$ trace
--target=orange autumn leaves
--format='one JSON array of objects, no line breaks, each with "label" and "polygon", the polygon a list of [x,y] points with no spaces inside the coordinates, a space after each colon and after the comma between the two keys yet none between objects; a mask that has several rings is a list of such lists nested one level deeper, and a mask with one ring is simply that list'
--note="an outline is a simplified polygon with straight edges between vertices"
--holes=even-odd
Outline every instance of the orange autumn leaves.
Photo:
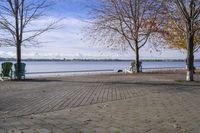
[{"label": "orange autumn leaves", "polygon": [[[187,44],[186,39],[187,41],[186,37],[187,37],[185,32],[180,30],[177,26],[175,22],[172,21],[170,22],[169,23],[165,25],[164,30],[165,28],[165,33],[164,31],[163,36],[166,42],[169,47],[170,48],[174,49],[187,50]],[[194,38],[194,50],[192,51],[196,52],[200,46],[200,33],[198,32],[196,32]]]}]

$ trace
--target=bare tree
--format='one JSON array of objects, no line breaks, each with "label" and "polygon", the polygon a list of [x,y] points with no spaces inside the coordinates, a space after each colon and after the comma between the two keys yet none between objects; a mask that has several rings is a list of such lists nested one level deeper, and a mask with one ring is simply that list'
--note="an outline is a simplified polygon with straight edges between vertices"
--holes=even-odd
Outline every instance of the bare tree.
[{"label": "bare tree", "polygon": [[36,45],[40,42],[35,38],[47,31],[53,29],[56,22],[56,21],[50,23],[45,25],[45,27],[41,28],[41,26],[36,24],[37,21],[43,16],[44,16],[44,12],[50,5],[50,4],[49,0],[1,0],[0,3],[0,28],[1,32],[0,37],[0,41],[1,45],[8,46],[15,46],[16,48],[17,60],[17,79],[20,80],[21,78],[20,74],[21,62],[21,46],[26,45],[24,46],[31,45]]},{"label": "bare tree", "polygon": [[162,3],[156,0],[104,0],[100,0],[97,6],[93,7],[91,11],[92,19],[91,26],[89,30],[90,32],[90,36],[95,39],[95,42],[100,42],[101,44],[105,44],[110,48],[122,46],[122,48],[127,48],[128,45],[135,53],[136,71],[138,74],[139,70],[139,51],[148,41],[151,35],[156,32],[159,26],[158,22],[159,12],[161,8]]},{"label": "bare tree", "polygon": [[166,1],[166,10],[168,14],[170,22],[171,20],[176,27],[176,30],[181,33],[184,37],[187,50],[187,73],[186,80],[189,81],[193,81],[194,63],[194,52],[199,49],[198,44],[198,36],[200,29],[200,1],[198,0],[170,0]]}]

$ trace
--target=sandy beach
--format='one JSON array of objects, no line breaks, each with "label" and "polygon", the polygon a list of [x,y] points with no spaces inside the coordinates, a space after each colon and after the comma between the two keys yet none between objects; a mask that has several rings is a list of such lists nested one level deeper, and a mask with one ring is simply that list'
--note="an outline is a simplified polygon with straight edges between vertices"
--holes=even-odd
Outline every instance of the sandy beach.
[{"label": "sandy beach", "polygon": [[24,81],[7,81],[1,82],[0,93],[0,133],[12,132],[21,133],[86,133],[162,133],[198,133],[200,130],[200,119],[199,115],[200,109],[200,75],[198,72],[195,76],[195,82],[185,82],[185,73],[178,71],[157,73],[129,74],[107,74],[89,75],[43,78],[28,79]]}]

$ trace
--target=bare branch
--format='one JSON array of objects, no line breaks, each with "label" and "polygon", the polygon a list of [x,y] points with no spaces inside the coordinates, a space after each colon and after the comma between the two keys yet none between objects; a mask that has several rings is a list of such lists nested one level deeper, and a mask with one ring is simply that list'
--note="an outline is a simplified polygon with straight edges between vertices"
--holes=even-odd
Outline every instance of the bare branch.
[{"label": "bare branch", "polygon": [[[33,23],[39,21],[39,19],[43,17],[44,16],[44,12],[50,5],[49,1],[47,0],[35,0],[31,1],[27,0],[14,0],[16,1],[10,0],[2,0],[4,1],[0,1],[0,29],[2,33],[8,33],[11,35],[9,36],[4,34],[3,34],[1,38],[1,42],[7,42],[6,45],[10,44],[11,46],[16,45],[26,45],[27,42],[33,44],[35,44],[30,42],[37,42],[38,45],[38,41],[35,40],[37,36],[38,36],[48,31],[56,28],[55,24],[56,25],[58,21],[53,21],[48,24],[43,28],[40,27],[42,26],[38,26],[33,28]],[[11,36],[12,36],[13,40],[12,43],[14,44],[11,44],[10,37]],[[5,39],[5,41],[2,40]]]},{"label": "bare branch", "polygon": [[[157,26],[159,25],[157,22],[157,15],[159,11],[161,4],[159,1],[145,0],[102,0],[100,1],[101,5],[96,8],[92,8],[92,16],[93,20],[92,25],[90,28],[92,35],[94,39],[100,38],[98,35],[103,35],[104,39],[101,39],[108,43],[105,39],[105,35],[100,33],[108,32],[107,33],[108,36],[106,37],[109,41],[109,35],[113,35],[110,38],[110,39],[114,41],[116,40],[116,42],[112,42],[108,41],[114,46],[112,47],[117,47],[118,44],[126,46],[130,46],[132,50],[135,50],[135,46],[136,46],[135,42],[139,42],[137,50],[138,48],[144,46],[148,40],[149,36],[156,31]],[[98,33],[94,35],[94,31]],[[125,38],[120,40],[119,42],[119,38]],[[94,36],[97,35],[98,37]],[[145,39],[140,39],[143,38]],[[111,44],[106,44],[109,45]]]}]

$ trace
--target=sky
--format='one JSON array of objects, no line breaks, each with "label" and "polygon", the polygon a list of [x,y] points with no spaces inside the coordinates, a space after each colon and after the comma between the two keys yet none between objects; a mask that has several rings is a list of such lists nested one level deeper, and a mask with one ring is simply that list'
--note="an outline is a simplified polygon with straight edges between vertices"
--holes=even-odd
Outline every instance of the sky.
[{"label": "sky", "polygon": [[[129,49],[125,51],[120,50],[113,50],[108,48],[104,46],[96,45],[86,39],[85,38],[86,34],[83,29],[88,26],[87,20],[88,18],[88,10],[87,6],[96,0],[57,0],[56,4],[48,10],[48,17],[42,18],[44,19],[36,23],[39,25],[43,23],[47,23],[51,20],[62,18],[62,21],[59,22],[59,28],[44,34],[38,38],[40,42],[45,42],[36,47],[22,47],[22,58],[25,59],[29,58],[38,59],[97,59],[134,59],[134,53]],[[140,51],[140,55],[142,59],[185,59],[186,55],[183,51],[175,50],[170,50],[166,49],[157,51],[153,49],[148,44]],[[0,57],[16,57],[15,47],[0,47]],[[199,58],[200,56],[199,54],[196,54],[195,58]]]}]

